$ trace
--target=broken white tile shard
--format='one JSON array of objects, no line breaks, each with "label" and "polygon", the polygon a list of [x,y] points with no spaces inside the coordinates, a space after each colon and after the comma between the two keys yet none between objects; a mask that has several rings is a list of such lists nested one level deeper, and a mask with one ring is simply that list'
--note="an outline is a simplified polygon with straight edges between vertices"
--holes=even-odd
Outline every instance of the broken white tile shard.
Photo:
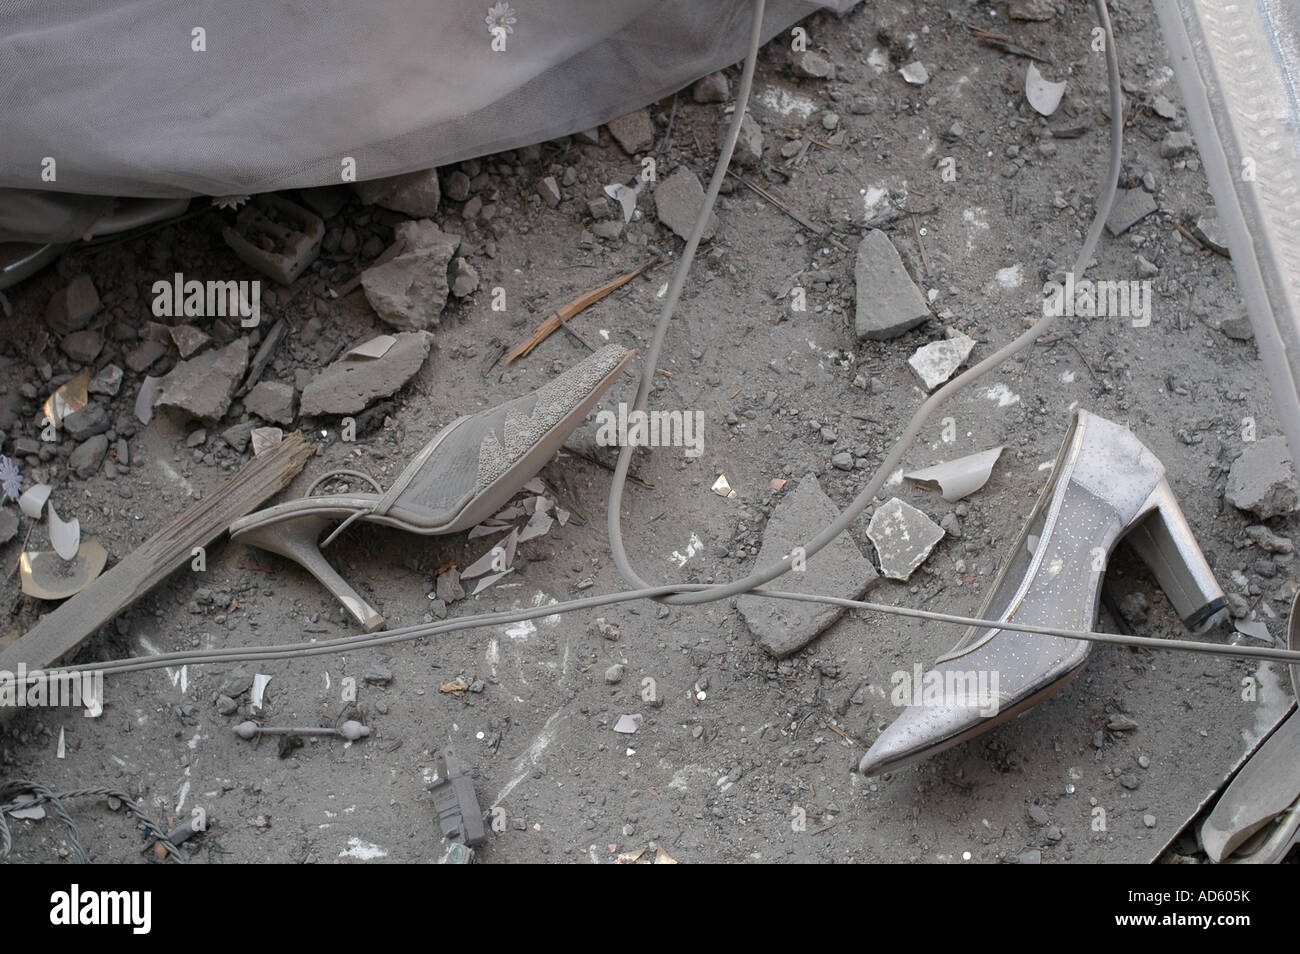
[{"label": "broken white tile shard", "polygon": [[625,225],[631,221],[635,212],[637,199],[642,187],[642,182],[639,178],[635,188],[619,183],[603,186],[606,195],[618,202],[621,208]]},{"label": "broken white tile shard", "polygon": [[397,339],[391,335],[379,335],[350,350],[347,355],[363,358],[376,359],[382,357],[395,344]]},{"label": "broken white tile shard", "polygon": [[53,505],[49,506],[47,531],[54,550],[64,561],[70,561],[76,557],[80,546],[80,526],[77,518],[64,522],[57,514]]},{"label": "broken white tile shard", "polygon": [[903,67],[898,71],[908,83],[915,85],[923,85],[928,82],[929,76],[928,72],[920,61],[915,61]]},{"label": "broken white tile shard", "polygon": [[922,346],[908,360],[908,364],[916,374],[927,391],[931,391],[948,380],[968,358],[975,344],[974,340],[961,333],[954,333],[952,337]]},{"label": "broken white tile shard", "polygon": [[614,727],[614,731],[623,734],[632,734],[636,732],[642,721],[643,717],[639,714],[628,715],[624,714],[619,718]]},{"label": "broken white tile shard", "polygon": [[39,519],[51,492],[51,486],[47,484],[34,484],[21,494],[18,502],[21,510],[30,519]]},{"label": "broken white tile shard", "polygon": [[883,575],[904,582],[926,558],[944,535],[944,531],[919,510],[895,497],[879,508],[870,521],[867,534],[877,551]]},{"label": "broken white tile shard", "polygon": [[1043,77],[1035,64],[1031,62],[1028,66],[1025,83],[1026,97],[1032,108],[1044,116],[1051,116],[1060,104],[1067,84],[1063,81],[1058,83],[1050,82]]},{"label": "broken white tile shard", "polygon": [[992,469],[1003,449],[1001,445],[991,449],[921,469],[905,475],[905,479],[939,490],[946,501],[955,502],[980,489],[989,479]]}]

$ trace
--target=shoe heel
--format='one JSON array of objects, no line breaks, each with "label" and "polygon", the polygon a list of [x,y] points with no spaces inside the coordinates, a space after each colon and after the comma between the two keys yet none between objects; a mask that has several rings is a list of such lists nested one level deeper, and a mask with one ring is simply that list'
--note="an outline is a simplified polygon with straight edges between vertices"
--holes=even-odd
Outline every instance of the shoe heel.
[{"label": "shoe heel", "polygon": [[1167,481],[1162,479],[1142,508],[1153,508],[1128,535],[1125,539],[1150,568],[1180,617],[1189,629],[1196,631],[1227,605],[1226,600]]},{"label": "shoe heel", "polygon": [[324,585],[367,632],[379,629],[383,624],[383,618],[333,569],[320,552],[318,541],[329,521],[311,517],[301,517],[253,528],[239,534],[237,540],[277,554],[298,563]]}]

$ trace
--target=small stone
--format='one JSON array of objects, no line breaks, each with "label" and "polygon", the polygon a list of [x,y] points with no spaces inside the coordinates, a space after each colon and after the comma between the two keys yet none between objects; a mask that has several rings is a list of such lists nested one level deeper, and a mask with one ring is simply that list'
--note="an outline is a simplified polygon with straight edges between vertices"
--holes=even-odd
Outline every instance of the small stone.
[{"label": "small stone", "polygon": [[759,124],[747,111],[742,119],[740,132],[734,155],[735,161],[743,167],[753,167],[758,165],[761,160],[764,146],[762,130]]},{"label": "small stone", "polygon": [[1136,627],[1146,623],[1149,609],[1149,604],[1146,598],[1142,593],[1135,591],[1127,594],[1120,603],[1120,612],[1128,622]]},{"label": "small stone", "polygon": [[1012,19],[1028,21],[1044,21],[1051,20],[1056,14],[1056,0],[1012,0],[1008,7],[1008,16]]},{"label": "small stone", "polygon": [[605,672],[604,677],[606,684],[613,685],[620,683],[624,679],[625,667],[621,664],[615,664],[608,667]]},{"label": "small stone", "polygon": [[150,339],[142,342],[126,355],[127,368],[136,373],[142,373],[167,353],[167,346],[159,341]]},{"label": "small stone", "polygon": [[1223,319],[1220,323],[1219,330],[1227,337],[1233,340],[1248,341],[1254,338],[1254,329],[1247,315],[1238,315]]},{"label": "small stone", "polygon": [[227,695],[219,694],[216,701],[216,707],[219,714],[223,716],[230,716],[235,714],[238,709],[238,704],[234,699]]},{"label": "small stone", "polygon": [[1160,153],[1163,158],[1174,158],[1195,150],[1195,145],[1191,134],[1185,131],[1172,131],[1167,134],[1160,144]]},{"label": "small stone", "polygon": [[1044,836],[1046,840],[1053,843],[1058,842],[1062,839],[1063,834],[1059,826],[1053,825],[1049,825],[1044,832]]},{"label": "small stone", "polygon": [[1294,549],[1292,541],[1288,538],[1273,533],[1268,527],[1261,525],[1253,525],[1245,528],[1246,535],[1258,546],[1271,553],[1287,554],[1292,553]]},{"label": "small stone", "polygon": [[836,468],[843,471],[851,471],[854,466],[854,459],[851,453],[845,452],[840,452],[833,455],[831,459],[831,464]]},{"label": "small stone", "polygon": [[1111,731],[1132,731],[1138,728],[1138,723],[1132,719],[1122,714],[1110,717],[1107,724],[1107,728]]},{"label": "small stone", "polygon": [[79,275],[67,286],[56,293],[48,304],[45,313],[45,323],[56,333],[63,334],[83,330],[100,308],[100,300],[92,280],[86,275]]},{"label": "small stone", "polygon": [[1022,852],[1018,857],[1018,864],[1032,864],[1036,865],[1041,863],[1042,852],[1038,849],[1032,849]]},{"label": "small stone", "polygon": [[1217,253],[1226,257],[1230,257],[1227,237],[1216,211],[1211,211],[1199,217],[1194,223],[1193,232],[1206,246]]},{"label": "small stone", "polygon": [[253,426],[252,422],[244,422],[228,428],[222,432],[221,437],[231,448],[241,453],[247,449],[250,443]]},{"label": "small stone", "polygon": [[692,88],[692,96],[695,102],[702,104],[723,102],[727,100],[730,94],[729,80],[724,72],[720,71],[708,75],[697,81]]},{"label": "small stone", "polygon": [[451,291],[452,295],[458,298],[466,297],[478,289],[480,282],[479,272],[463,257],[458,256],[453,260]]},{"label": "small stone", "polygon": [[395,329],[406,331],[422,331],[438,325],[449,294],[448,268],[460,244],[459,238],[441,232],[432,221],[425,220],[399,227],[399,239],[404,245],[404,251],[383,264],[371,266],[361,273],[361,283],[367,299],[378,316]]},{"label": "small stone", "polygon": [[447,198],[459,202],[464,202],[469,198],[470,190],[470,179],[463,171],[453,170],[442,179],[442,189]]},{"label": "small stone", "polygon": [[1170,120],[1176,118],[1177,112],[1175,105],[1169,98],[1162,95],[1156,95],[1152,100],[1151,106],[1154,112],[1163,119]]},{"label": "small stone", "polygon": [[1160,268],[1140,254],[1136,255],[1139,276],[1143,278],[1152,278],[1159,274]]},{"label": "small stone", "polygon": [[9,508],[0,509],[0,545],[6,544],[17,535],[19,528],[19,522],[17,514]]},{"label": "small stone", "polygon": [[103,434],[98,434],[81,443],[72,453],[69,458],[69,465],[78,478],[84,479],[97,472],[107,453],[108,447],[108,438]]},{"label": "small stone", "polygon": [[187,361],[182,361],[162,379],[160,384],[161,394],[157,402],[159,406],[175,409],[195,418],[211,422],[219,421],[225,414],[247,367],[249,346],[247,337],[239,337],[224,348],[203,353]]},{"label": "small stone", "polygon": [[[695,173],[683,165],[670,176],[660,182],[654,190],[654,198],[658,220],[684,239],[688,239],[705,198],[704,190]],[[702,236],[703,241],[713,237],[716,225],[716,214],[712,214]]]},{"label": "small stone", "polygon": [[1155,828],[1157,823],[1156,817],[1153,815],[1148,813],[1143,815],[1143,823],[1146,828],[1151,829]]},{"label": "small stone", "polygon": [[1137,790],[1140,786],[1140,782],[1136,775],[1129,773],[1125,773],[1120,776],[1118,780],[1120,785],[1127,790]]},{"label": "small stone", "polygon": [[[780,659],[804,647],[842,615],[843,608],[831,605],[766,599],[743,594],[737,601],[737,607],[763,651]],[[787,491],[775,508],[764,530],[756,565],[765,566],[792,555],[793,548],[800,546],[837,515],[838,509],[825,494],[813,474],[807,474],[792,492]],[[872,565],[849,535],[841,534],[820,551],[801,560],[797,558],[795,568],[783,578],[782,587],[797,592],[824,593],[847,599],[858,599],[878,578]]]},{"label": "small stone", "polygon": [[187,359],[197,353],[211,341],[210,336],[195,327],[187,325],[182,325],[169,328],[169,334],[182,359]]},{"label": "small stone", "polygon": [[1140,755],[1137,760],[1140,767],[1144,769],[1149,769],[1152,760],[1146,755]]},{"label": "small stone", "polygon": [[116,396],[120,390],[124,374],[123,369],[114,363],[106,366],[93,376],[89,383],[88,389],[90,393],[110,396]]},{"label": "small stone", "polygon": [[826,79],[831,76],[834,67],[828,60],[814,52],[806,51],[796,55],[793,64],[794,73],[799,77],[811,79]]},{"label": "small stone", "polygon": [[465,593],[460,583],[460,574],[455,568],[451,568],[439,575],[436,580],[436,594],[438,599],[448,605],[464,598]]},{"label": "small stone", "polygon": [[95,435],[102,434],[110,429],[111,423],[107,410],[98,403],[91,403],[63,419],[62,428],[73,441],[82,442]]},{"label": "small stone", "polygon": [[1033,823],[1041,827],[1047,825],[1050,820],[1048,813],[1040,806],[1036,804],[1031,804],[1026,810],[1028,816]]},{"label": "small stone", "polygon": [[625,152],[631,155],[644,151],[652,145],[654,137],[653,126],[649,113],[646,109],[640,109],[610,121],[607,126],[611,134]]},{"label": "small stone", "polygon": [[302,392],[300,412],[305,418],[328,414],[338,415],[359,413],[375,400],[396,393],[418,372],[426,361],[434,336],[425,330],[399,333],[393,345],[380,358],[366,358],[346,355],[320,372]]},{"label": "small stone", "polygon": [[624,225],[621,219],[611,219],[595,223],[591,228],[591,232],[598,238],[612,241],[618,238],[622,233]]},{"label": "small stone", "polygon": [[1224,496],[1237,509],[1254,513],[1261,519],[1292,513],[1300,509],[1300,489],[1294,472],[1291,455],[1284,438],[1279,436],[1250,443],[1231,466]]},{"label": "small stone", "polygon": [[1142,188],[1120,190],[1106,223],[1106,228],[1114,237],[1124,233],[1139,221],[1157,210],[1158,206],[1156,200]]},{"label": "small stone", "polygon": [[929,81],[929,74],[924,64],[919,61],[914,61],[901,68],[899,72],[906,82],[913,85],[923,85]]},{"label": "small stone", "polygon": [[372,685],[386,686],[392,682],[394,677],[393,671],[389,668],[382,665],[375,664],[366,668],[362,673],[362,677],[365,682]]},{"label": "small stone", "polygon": [[823,128],[829,131],[836,129],[841,119],[837,113],[828,111],[821,116],[821,123]]},{"label": "small stone", "polygon": [[859,339],[885,340],[896,337],[927,320],[930,313],[925,297],[911,280],[893,243],[883,231],[874,228],[868,232],[858,247],[854,271],[856,286],[855,332]]},{"label": "small stone", "polygon": [[891,579],[906,580],[925,560],[944,535],[944,531],[921,511],[895,497],[876,510],[868,526],[867,534],[876,549],[883,574]]},{"label": "small stone", "polygon": [[207,434],[205,429],[199,428],[190,433],[187,437],[185,443],[188,448],[196,448],[201,446],[206,442]]},{"label": "small stone", "polygon": [[237,698],[252,687],[253,679],[253,673],[243,669],[237,669],[231,673],[223,680],[218,689],[219,693],[226,695],[232,698]]},{"label": "small stone", "polygon": [[948,380],[967,359],[976,344],[972,338],[955,331],[951,337],[922,346],[908,360],[909,365],[920,380],[926,391],[931,391]]},{"label": "small stone", "polygon": [[553,176],[547,176],[540,180],[537,185],[537,191],[547,206],[551,208],[556,208],[559,204],[561,200],[561,194],[559,184]]},{"label": "small stone", "polygon": [[429,218],[437,213],[441,195],[439,180],[436,168],[391,177],[363,182],[354,183],[352,187],[365,205],[373,204],[417,218]]},{"label": "small stone", "polygon": [[280,382],[270,381],[261,381],[244,398],[244,404],[247,411],[263,420],[288,426],[292,424],[295,416],[296,392],[292,386]]},{"label": "small stone", "polygon": [[596,618],[593,622],[593,627],[599,636],[610,641],[618,641],[621,637],[621,632],[618,627],[610,623],[604,618]]},{"label": "small stone", "polygon": [[71,360],[79,364],[91,364],[102,350],[104,343],[103,336],[96,331],[84,330],[67,334],[59,342],[60,348]]}]

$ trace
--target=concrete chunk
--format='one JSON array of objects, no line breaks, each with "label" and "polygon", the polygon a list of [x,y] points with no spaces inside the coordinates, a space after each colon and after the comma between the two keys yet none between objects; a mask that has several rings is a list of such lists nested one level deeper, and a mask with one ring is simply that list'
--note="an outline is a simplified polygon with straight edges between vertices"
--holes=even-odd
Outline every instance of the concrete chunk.
[{"label": "concrete chunk", "polygon": [[952,337],[922,346],[908,359],[908,363],[927,391],[931,391],[948,380],[968,358],[975,344],[974,340],[961,333],[955,333]]},{"label": "concrete chunk", "polygon": [[[695,174],[684,166],[678,168],[673,174],[659,183],[654,192],[656,213],[660,221],[684,240],[688,239],[705,198],[704,190]],[[717,219],[716,214],[712,213],[702,236],[702,240],[708,240],[714,235]]]},{"label": "concrete chunk", "polygon": [[301,399],[301,414],[306,416],[354,414],[362,411],[374,400],[394,394],[422,367],[433,341],[433,336],[425,330],[398,334],[394,343],[382,357],[375,359],[346,356],[323,370],[304,390]]},{"label": "concrete chunk", "polygon": [[944,535],[944,530],[927,517],[923,512],[895,497],[874,512],[866,533],[875,547],[880,561],[882,573],[889,578],[904,581],[923,563],[935,546]]},{"label": "concrete chunk", "polygon": [[1267,438],[1247,445],[1246,450],[1232,463],[1225,491],[1225,498],[1239,510],[1252,512],[1262,519],[1296,512],[1300,507],[1300,487],[1297,483],[1290,451],[1284,438],[1279,436]]},{"label": "concrete chunk", "polygon": [[646,109],[640,109],[610,121],[607,126],[612,136],[629,156],[645,150],[652,145],[654,136],[653,127],[649,113]]},{"label": "concrete chunk", "polygon": [[[394,328],[408,331],[425,329],[437,326],[449,293],[449,265],[459,245],[459,239],[442,233],[431,223],[422,229],[399,234],[399,241],[405,233],[407,250],[391,260],[367,269],[361,274],[361,283],[367,299],[379,317]],[[413,249],[410,242],[419,242]]]},{"label": "concrete chunk", "polygon": [[895,247],[883,231],[874,228],[868,232],[858,247],[855,265],[856,296],[855,331],[859,339],[885,340],[896,337],[927,320],[931,316],[925,298],[910,278]]},{"label": "concrete chunk", "polygon": [[50,301],[45,311],[45,321],[53,331],[63,334],[84,329],[92,317],[99,311],[100,302],[95,286],[88,275],[79,275],[67,286],[56,293]]},{"label": "concrete chunk", "polygon": [[[831,605],[766,599],[744,594],[737,600],[738,609],[762,648],[771,655],[780,658],[798,651],[834,622],[844,610]],[[821,489],[815,477],[809,474],[777,505],[765,529],[757,566],[766,566],[791,554],[794,547],[804,544],[837,515],[838,510]],[[878,577],[873,567],[848,534],[841,534],[825,548],[807,559],[804,572],[796,570],[782,578],[782,588],[798,592],[819,592],[849,599],[858,599]]]},{"label": "concrete chunk", "polygon": [[438,173],[436,169],[427,169],[406,174],[353,184],[353,189],[365,205],[373,204],[415,217],[430,217],[437,213],[441,195]]},{"label": "concrete chunk", "polygon": [[224,416],[230,405],[234,392],[246,371],[248,360],[248,338],[240,337],[224,348],[203,353],[187,361],[182,361],[162,379],[160,386],[162,392],[157,405],[180,411],[191,417],[214,423]]},{"label": "concrete chunk", "polygon": [[1156,199],[1139,186],[1133,189],[1121,190],[1116,199],[1106,223],[1107,230],[1114,236],[1119,236],[1148,215],[1158,210]]},{"label": "concrete chunk", "polygon": [[293,423],[296,398],[295,390],[292,386],[274,381],[261,381],[244,398],[245,407],[251,413],[263,420],[288,426]]}]

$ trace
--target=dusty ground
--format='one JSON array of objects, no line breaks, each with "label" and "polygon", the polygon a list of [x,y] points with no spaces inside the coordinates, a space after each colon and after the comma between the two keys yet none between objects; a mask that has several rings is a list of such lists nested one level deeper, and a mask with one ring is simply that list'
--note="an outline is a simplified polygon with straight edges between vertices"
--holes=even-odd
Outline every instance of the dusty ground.
[{"label": "dusty ground", "polygon": [[[867,781],[853,771],[862,749],[892,717],[890,673],[931,661],[957,638],[951,628],[871,614],[849,614],[797,656],[778,663],[759,650],[731,602],[688,611],[633,603],[604,611],[622,639],[602,639],[587,613],[302,662],[268,664],[267,719],[278,724],[332,724],[341,712],[340,681],[378,663],[394,674],[387,687],[361,683],[358,706],[374,737],[358,745],[313,741],[290,755],[235,739],[214,701],[235,666],[112,678],[102,719],[59,711],[23,712],[0,726],[0,773],[64,789],[103,784],[135,793],[156,817],[179,818],[202,806],[214,826],[192,851],[194,861],[438,860],[444,851],[426,788],[435,750],[450,748],[472,766],[480,802],[506,822],[480,853],[485,861],[612,861],[612,853],[657,843],[679,861],[963,861],[1148,861],[1290,697],[1277,673],[1244,662],[1099,647],[1077,681],[1023,718],[923,764]],[[815,472],[835,504],[846,505],[869,471],[831,468],[830,456],[845,449],[874,468],[922,396],[905,359],[949,325],[977,338],[976,360],[1021,331],[1050,272],[1068,267],[1090,218],[1107,151],[1103,58],[1088,51],[1091,15],[1077,4],[1047,23],[1007,22],[1003,6],[889,2],[807,21],[811,47],[838,67],[831,81],[794,78],[785,39],[764,48],[753,103],[771,170],[748,173],[800,214],[833,230],[820,240],[743,187],[719,200],[719,232],[701,253],[669,338],[655,405],[705,413],[703,456],[665,449],[641,456],[625,507],[628,545],[644,576],[665,580],[728,580],[750,569],[775,497],[768,481]],[[1149,328],[1118,319],[1081,319],[950,403],[959,439],[943,445],[937,420],[907,458],[916,467],[1006,443],[990,484],[958,506],[905,483],[888,489],[954,529],[907,584],[882,583],[871,598],[957,612],[974,611],[1040,488],[1076,405],[1128,424],[1161,459],[1224,587],[1283,615],[1295,573],[1287,562],[1259,576],[1260,550],[1240,544],[1247,517],[1222,500],[1228,465],[1242,451],[1241,419],[1255,418],[1261,437],[1279,432],[1254,342],[1228,339],[1217,326],[1243,313],[1228,259],[1194,245],[1174,228],[1211,205],[1195,153],[1162,158],[1160,140],[1184,125],[1150,109],[1156,95],[1179,101],[1149,3],[1129,0],[1112,6],[1128,98],[1124,185],[1152,176],[1160,211],[1098,248],[1095,277],[1136,279],[1138,254],[1160,267]],[[463,224],[458,203],[443,199],[443,228],[461,232],[485,289],[445,312],[433,355],[376,432],[345,446],[332,419],[304,428],[321,449],[293,489],[335,465],[369,470],[384,484],[452,418],[526,392],[585,352],[561,333],[508,371],[492,361],[558,304],[644,262],[675,257],[682,243],[656,220],[648,195],[623,239],[582,244],[587,199],[640,169],[604,132],[599,146],[567,139],[528,153],[483,159],[499,211],[492,223]],[[200,575],[180,571],[84,648],[77,661],[180,649],[325,639],[352,631],[327,593],[296,566],[259,551],[223,543]],[[6,403],[26,434],[49,385],[35,369],[46,361],[55,384],[77,370],[39,330],[46,301],[72,275],[89,272],[105,302],[106,362],[130,346],[128,327],[146,321],[149,285],[175,271],[253,278],[219,239],[230,213],[213,210],[138,238],[77,252],[7,294],[14,313],[3,321]],[[64,467],[68,446],[27,473],[53,479],[58,506],[119,558],[244,461],[209,428],[205,444],[189,449],[186,422],[130,423],[139,375],[131,375],[110,410],[132,453],[129,468],[79,481]],[[619,589],[604,530],[608,472],[568,456],[544,472],[576,519],[522,548],[518,571],[478,597],[452,604],[452,617]],[[384,330],[359,291],[339,301],[329,296],[391,240],[396,215],[351,201],[327,226],[355,252],[328,254],[267,308],[292,328],[267,376],[288,383],[347,343]],[[331,549],[334,563],[397,627],[425,620],[437,568],[478,558],[482,542],[356,528]],[[885,226],[939,317],[891,342],[858,342],[853,333],[853,252],[865,221],[907,208]],[[682,164],[707,177],[730,104],[699,104],[679,94],[668,149],[660,152],[674,101],[652,104],[660,177]],[[575,320],[582,333],[643,350],[669,270],[661,266]],[[1043,71],[1069,83],[1061,111],[1044,121],[1023,102],[1024,59],[981,46],[962,21],[1007,34],[1052,61]],[[74,812],[97,861],[135,860],[141,843],[125,818],[88,803]],[[1110,574],[1118,597],[1137,590],[1151,607],[1138,632],[1180,638],[1181,627],[1143,567],[1122,555]],[[16,821],[13,859],[48,862],[67,852],[59,824]],[[885,54],[880,31],[914,48],[932,76],[925,86],[908,86]],[[12,639],[51,607],[22,596],[12,575],[2,589]],[[557,210],[537,200],[537,179],[576,170]],[[803,282],[810,307],[800,314],[774,296]],[[484,688],[457,699],[438,686],[461,674]],[[611,732],[623,713],[645,716],[633,737]],[[802,136],[816,140],[796,164],[780,152]],[[1241,701],[1241,679],[1254,674],[1262,687],[1258,702]],[[487,287],[504,286],[511,308],[492,312]],[[709,492],[719,473],[738,491],[734,500]],[[941,181],[941,157],[956,159],[957,181]],[[611,663],[627,667],[621,684],[604,683]],[[631,378],[605,401],[632,400]],[[657,704],[642,700],[643,679],[654,679]],[[1107,831],[1093,831],[1094,807],[1105,809]],[[1076,139],[1050,135],[1066,126],[1086,127]],[[1106,730],[1119,713],[1137,728]],[[863,518],[853,535],[869,554]],[[592,444],[591,423],[573,441]]]}]

